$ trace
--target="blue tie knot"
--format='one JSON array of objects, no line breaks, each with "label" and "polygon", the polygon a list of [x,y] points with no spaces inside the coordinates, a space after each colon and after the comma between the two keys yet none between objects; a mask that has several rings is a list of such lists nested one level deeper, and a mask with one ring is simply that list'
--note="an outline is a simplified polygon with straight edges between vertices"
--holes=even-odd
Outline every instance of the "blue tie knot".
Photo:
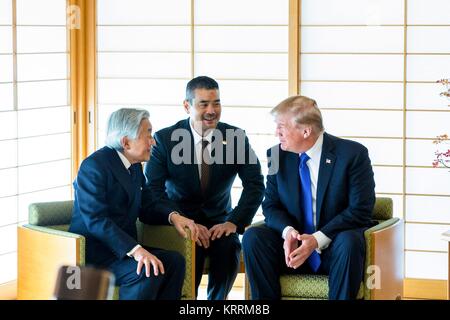
[{"label": "blue tie knot", "polygon": [[306,153],[307,152],[303,152],[300,156],[300,167],[303,168],[304,166],[310,158]]}]

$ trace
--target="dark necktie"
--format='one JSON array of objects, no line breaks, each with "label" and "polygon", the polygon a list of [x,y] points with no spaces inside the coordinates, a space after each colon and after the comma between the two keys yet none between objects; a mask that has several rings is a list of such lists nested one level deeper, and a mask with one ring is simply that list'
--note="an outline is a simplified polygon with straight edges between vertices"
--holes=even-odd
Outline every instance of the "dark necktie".
[{"label": "dark necktie", "polygon": [[[312,193],[311,188],[311,179],[309,169],[306,163],[310,158],[306,153],[302,153],[300,157],[299,171],[301,186],[301,207],[303,215],[304,233],[312,235],[315,231],[313,219]],[[310,256],[307,260],[310,266],[314,272],[317,272],[321,263],[321,259],[319,254],[314,250]]]},{"label": "dark necktie", "polygon": [[200,179],[202,192],[205,193],[206,191],[207,186],[209,178],[209,170],[210,156],[207,147],[209,143],[207,140],[202,140],[202,157],[201,168]]},{"label": "dark necktie", "polygon": [[136,171],[134,166],[132,164],[128,169],[130,173],[132,181],[133,179],[133,182],[136,178]]}]

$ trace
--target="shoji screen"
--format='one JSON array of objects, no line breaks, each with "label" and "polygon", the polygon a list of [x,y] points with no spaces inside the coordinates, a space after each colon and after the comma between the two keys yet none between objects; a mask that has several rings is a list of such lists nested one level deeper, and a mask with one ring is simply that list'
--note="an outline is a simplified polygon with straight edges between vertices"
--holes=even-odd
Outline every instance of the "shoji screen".
[{"label": "shoji screen", "polygon": [[435,146],[431,141],[437,136],[445,133],[450,134],[450,101],[438,95],[444,88],[434,82],[439,79],[450,77],[450,13],[450,2],[445,0],[407,0],[407,49],[406,130],[406,201],[405,208],[406,230],[406,277],[417,278],[447,279],[448,271],[447,244],[440,239],[440,234],[450,229],[450,169],[430,167],[434,157]]},{"label": "shoji screen", "polygon": [[[139,106],[149,110],[152,123],[157,130],[187,117],[182,107],[186,82],[195,76],[209,75],[219,82],[223,107],[222,121],[238,126],[246,130],[266,173],[265,150],[275,143],[273,122],[269,115],[269,110],[288,95],[288,0],[248,0],[244,1],[196,0],[145,1],[141,0],[98,0],[97,12],[98,22],[98,132],[97,147],[103,145],[105,124],[108,116],[112,111],[124,106]],[[237,181],[233,193],[233,203],[237,201],[241,191],[240,181]]]},{"label": "shoji screen", "polygon": [[66,30],[66,0],[60,0],[0,0],[0,149],[2,153],[0,160],[0,284],[16,279],[16,226],[28,220],[28,203],[38,201],[53,201],[71,198],[71,166],[70,109],[68,105],[68,54]]},{"label": "shoji screen", "polygon": [[431,165],[434,154],[433,137],[450,131],[450,114],[447,101],[439,97],[440,86],[434,81],[450,76],[450,48],[446,40],[450,35],[449,1],[427,0],[302,0],[300,23],[300,92],[316,99],[323,112],[327,132],[359,141],[368,147],[374,167],[377,195],[393,197],[394,201],[394,214],[406,220],[405,240],[406,278],[422,278],[447,279],[446,243],[439,239],[441,233],[450,228],[450,214],[448,208],[450,204],[450,173],[445,169],[433,169]]},{"label": "shoji screen", "polygon": [[[194,48],[195,52],[194,67],[195,76],[202,75],[209,75],[217,79],[221,88],[221,99],[223,106],[222,121],[235,125],[245,130],[249,136],[250,141],[261,162],[263,173],[267,174],[266,149],[278,142],[274,135],[274,123],[269,113],[271,108],[288,96],[288,0],[248,0],[244,1],[234,0],[225,1],[217,0],[196,0],[194,7]],[[240,181],[237,178],[233,190],[233,205],[238,202],[242,189]],[[259,220],[263,217],[259,215],[254,219]]]},{"label": "shoji screen", "polygon": [[184,87],[191,75],[191,33],[190,29],[191,13],[191,0],[172,0],[168,1],[150,0],[97,0],[98,96],[98,118],[97,125],[98,131],[97,148],[104,145],[105,130],[107,119],[110,113],[122,107],[141,107],[149,110],[151,120],[155,131],[171,124],[185,116],[182,106],[182,102],[184,98]]}]

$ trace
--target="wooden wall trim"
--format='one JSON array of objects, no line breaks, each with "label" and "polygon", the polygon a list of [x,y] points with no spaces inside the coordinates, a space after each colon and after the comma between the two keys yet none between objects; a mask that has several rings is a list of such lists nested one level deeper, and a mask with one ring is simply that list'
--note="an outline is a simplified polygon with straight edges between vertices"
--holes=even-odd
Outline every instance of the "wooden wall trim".
[{"label": "wooden wall trim", "polygon": [[288,57],[288,81],[289,95],[297,95],[299,92],[300,58],[300,10],[301,0],[289,0],[289,34]]},{"label": "wooden wall trim", "polygon": [[447,299],[447,280],[420,279],[410,278],[404,278],[404,296],[407,300],[407,298],[421,299],[430,299],[443,300]]}]

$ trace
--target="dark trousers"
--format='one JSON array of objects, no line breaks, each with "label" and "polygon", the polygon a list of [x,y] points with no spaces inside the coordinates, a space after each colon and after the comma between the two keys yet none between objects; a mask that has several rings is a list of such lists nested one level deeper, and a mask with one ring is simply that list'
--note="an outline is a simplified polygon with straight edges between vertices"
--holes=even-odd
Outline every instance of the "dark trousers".
[{"label": "dark trousers", "polygon": [[[252,299],[280,299],[281,293],[279,278],[281,274],[291,274],[312,273],[307,261],[300,267],[295,270],[286,266],[283,247],[283,240],[279,233],[265,226],[249,228],[244,234],[243,240],[244,260],[247,274],[250,285]],[[325,274],[329,276],[329,300],[344,300],[356,298],[363,276],[364,269],[365,247],[364,232],[366,228],[342,231],[335,237],[327,249],[322,250],[321,259],[321,265],[318,271],[319,274]]]},{"label": "dark trousers", "polygon": [[195,257],[196,261],[195,280],[195,293],[197,298],[199,284],[200,284],[203,273],[206,256],[209,259],[207,295],[208,300],[225,300],[227,297],[232,287],[238,272],[240,256],[241,245],[237,234],[230,234],[227,238],[224,234],[221,238],[210,241],[210,246],[206,249],[197,245]]},{"label": "dark trousers", "polygon": [[158,277],[154,275],[153,265],[151,268],[151,276],[146,278],[145,265],[143,267],[139,276],[136,272],[138,262],[130,257],[115,261],[107,267],[114,273],[116,280],[116,285],[120,286],[119,295],[119,300],[179,300],[181,297],[181,292],[185,274],[185,260],[183,256],[177,252],[159,249],[145,247],[145,249],[157,257],[163,264],[165,273],[164,275],[159,272]]}]

